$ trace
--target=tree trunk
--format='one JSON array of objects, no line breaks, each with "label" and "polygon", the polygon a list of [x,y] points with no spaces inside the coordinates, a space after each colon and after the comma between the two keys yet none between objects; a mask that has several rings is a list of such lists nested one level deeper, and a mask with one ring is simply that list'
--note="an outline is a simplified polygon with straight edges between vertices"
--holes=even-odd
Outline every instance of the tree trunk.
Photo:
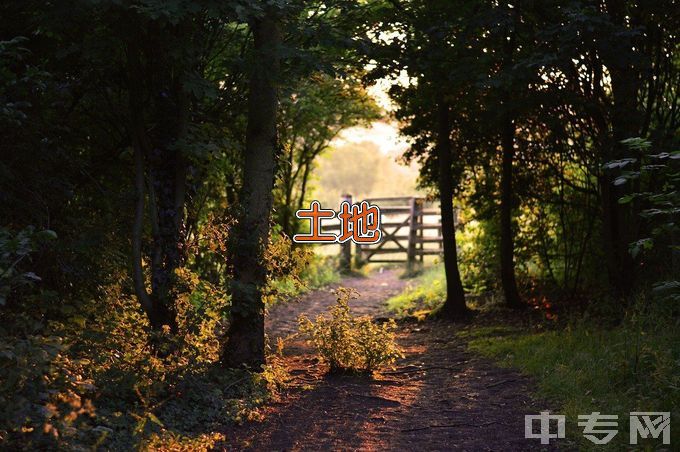
[{"label": "tree trunk", "polygon": [[311,162],[305,162],[304,167],[300,192],[297,205],[300,211],[304,206],[305,199],[306,195],[307,187],[311,166]]},{"label": "tree trunk", "polygon": [[[185,135],[188,125],[189,104],[180,81],[170,64],[162,65],[158,68],[143,65],[149,58],[136,43],[129,46],[130,112],[130,132],[134,147],[136,206],[133,234],[133,274],[136,294],[149,319],[152,328],[159,330],[166,324],[173,332],[177,330],[173,296],[175,270],[183,264],[183,238],[186,173],[186,163],[180,151],[172,147]],[[151,293],[147,292],[142,266],[142,241],[144,220],[145,174],[149,179],[149,197],[150,217],[153,233],[153,255],[151,261]],[[149,89],[145,87],[144,80],[150,77],[151,71],[156,71],[163,83],[152,103],[151,117],[156,124],[150,133],[147,129],[144,113]]]},{"label": "tree trunk", "polygon": [[224,350],[223,363],[230,367],[246,366],[258,371],[265,362],[264,343],[264,310],[263,293],[267,280],[265,254],[270,228],[270,218],[273,199],[272,194],[274,182],[276,142],[277,94],[276,81],[279,74],[280,62],[277,48],[280,44],[280,33],[278,19],[272,11],[268,11],[263,18],[254,22],[253,29],[255,50],[258,54],[258,60],[267,66],[255,68],[250,77],[250,85],[244,178],[240,199],[241,203],[240,220],[236,228],[233,255],[232,307],[228,341]]},{"label": "tree trunk", "polygon": [[447,287],[447,295],[446,300],[440,311],[442,317],[452,320],[458,320],[466,316],[468,312],[465,301],[465,295],[460,276],[457,259],[457,250],[453,204],[452,163],[452,153],[450,136],[451,130],[451,122],[448,105],[440,98],[438,109],[438,132],[436,149],[439,168],[439,188],[444,256],[444,263]]},{"label": "tree trunk", "polygon": [[[501,150],[502,154],[500,192],[500,266],[502,287],[506,304],[509,308],[518,309],[525,306],[520,297],[515,276],[514,249],[514,241],[512,223],[512,214],[514,194],[513,183],[513,172],[515,128],[512,111],[513,105],[512,93],[514,89],[513,83],[509,81],[509,85],[502,89],[500,93],[501,104],[499,107],[504,110],[501,117]],[[516,30],[519,11],[508,6],[507,12],[509,20],[507,31],[507,39],[503,40],[503,70],[512,76],[513,72]]]},{"label": "tree trunk", "polygon": [[154,233],[154,249],[155,259],[152,260],[151,279],[153,297],[157,306],[159,318],[163,325],[168,325],[174,333],[177,329],[177,325],[174,301],[176,281],[175,271],[183,265],[186,257],[185,242],[185,214],[187,163],[181,149],[177,149],[177,143],[186,136],[189,119],[189,103],[187,95],[182,86],[181,75],[173,71],[172,65],[160,69],[164,79],[161,91],[155,100],[155,114],[158,119],[158,123],[153,133],[149,158],[149,173],[153,209]]},{"label": "tree trunk", "polygon": [[517,287],[514,265],[514,244],[512,226],[512,218],[513,188],[512,180],[513,176],[514,144],[514,122],[507,116],[504,121],[501,139],[502,151],[500,221],[500,257],[502,286],[506,303],[510,308],[520,308],[524,306],[521,300]]},{"label": "tree trunk", "polygon": [[[633,259],[628,251],[629,245],[635,238],[638,221],[637,215],[634,211],[635,203],[624,205],[619,204],[618,200],[630,192],[630,183],[615,187],[612,182],[620,173],[621,169],[605,170],[600,180],[603,223],[603,237],[605,248],[608,278],[611,291],[616,296],[624,298],[630,294],[634,286],[636,273]],[[611,119],[612,134],[610,139],[605,142],[602,163],[631,156],[630,151],[622,144],[621,140],[638,136],[642,122],[638,103],[639,71],[635,66],[633,55],[627,55],[627,59],[619,55],[613,55],[606,65],[610,72],[613,101]],[[614,0],[606,2],[612,22],[622,28],[626,27],[626,15],[624,4],[619,1]],[[629,48],[636,45],[633,41],[624,47],[630,52]]]},{"label": "tree trunk", "polygon": [[[629,244],[633,241],[636,218],[631,211],[633,205],[622,205],[617,201],[631,191],[628,185],[620,186],[613,185],[613,180],[622,172],[616,168],[612,170],[605,170],[600,180],[603,223],[603,235],[606,257],[608,280],[612,293],[616,296],[625,297],[631,293],[635,279],[635,272],[634,261],[628,251]],[[619,142],[624,139],[637,136],[635,131],[628,127],[625,121],[620,121],[615,118],[620,115],[613,113],[613,136],[604,153],[603,163],[630,156],[625,147]],[[613,86],[615,77],[612,70],[612,84]],[[632,116],[631,110],[626,110],[626,114]],[[615,111],[621,107],[614,107]]]}]

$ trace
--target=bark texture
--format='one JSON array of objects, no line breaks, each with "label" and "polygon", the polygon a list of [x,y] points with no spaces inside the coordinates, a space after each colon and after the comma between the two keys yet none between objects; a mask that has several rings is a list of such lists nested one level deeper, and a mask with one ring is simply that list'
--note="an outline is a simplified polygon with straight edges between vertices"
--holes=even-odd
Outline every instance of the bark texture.
[{"label": "bark texture", "polygon": [[277,146],[276,124],[278,103],[276,82],[280,66],[278,48],[281,39],[278,18],[274,12],[268,11],[262,19],[258,19],[253,25],[254,43],[259,63],[250,76],[250,86],[244,179],[240,197],[241,203],[241,216],[235,232],[233,263],[233,275],[231,321],[223,359],[224,364],[229,367],[246,366],[257,371],[265,363],[264,340],[264,308],[263,293],[267,279],[265,254],[270,228],[270,217],[272,208],[276,150]]}]

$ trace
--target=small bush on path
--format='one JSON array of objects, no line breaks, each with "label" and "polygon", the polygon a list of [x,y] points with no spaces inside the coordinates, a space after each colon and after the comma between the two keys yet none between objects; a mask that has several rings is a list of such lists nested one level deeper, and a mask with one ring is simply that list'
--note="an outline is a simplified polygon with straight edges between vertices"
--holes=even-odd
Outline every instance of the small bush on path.
[{"label": "small bush on path", "polygon": [[394,320],[379,324],[373,323],[369,317],[352,317],[349,306],[349,300],[357,297],[357,293],[350,289],[341,288],[336,291],[337,299],[336,303],[330,310],[330,319],[320,315],[314,322],[302,314],[299,319],[300,331],[318,351],[322,359],[328,363],[332,373],[345,371],[370,373],[384,366],[393,365],[402,354],[395,341],[394,331],[396,327]]}]

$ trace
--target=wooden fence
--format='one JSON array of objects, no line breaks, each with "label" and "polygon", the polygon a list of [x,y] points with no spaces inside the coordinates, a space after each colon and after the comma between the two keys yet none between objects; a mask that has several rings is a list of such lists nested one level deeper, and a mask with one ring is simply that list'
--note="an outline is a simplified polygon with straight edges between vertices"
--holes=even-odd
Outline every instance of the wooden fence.
[{"label": "wooden fence", "polygon": [[[380,228],[382,232],[381,240],[377,244],[361,245],[348,241],[341,245],[341,255],[342,267],[350,268],[354,249],[355,261],[360,264],[367,263],[407,263],[410,267],[418,261],[422,262],[426,255],[443,255],[440,209],[423,198],[415,197],[387,197],[366,199],[371,204],[376,205],[380,208],[381,216]],[[339,231],[339,224],[329,224],[322,227],[322,231]],[[341,200],[352,202],[351,195],[344,195]]]}]

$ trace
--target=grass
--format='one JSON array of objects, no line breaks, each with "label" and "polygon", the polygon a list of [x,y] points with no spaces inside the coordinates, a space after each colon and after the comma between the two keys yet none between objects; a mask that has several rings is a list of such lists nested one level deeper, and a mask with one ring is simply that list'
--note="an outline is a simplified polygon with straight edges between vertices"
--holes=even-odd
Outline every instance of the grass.
[{"label": "grass", "polygon": [[[656,311],[630,313],[617,327],[604,328],[593,320],[583,320],[561,330],[532,333],[507,327],[485,328],[468,335],[470,349],[498,360],[501,365],[514,367],[535,378],[538,385],[538,394],[556,404],[558,414],[566,414],[568,438],[578,441],[581,450],[617,450],[629,447],[629,412],[634,411],[671,411],[671,421],[680,417],[680,334],[677,320]],[[619,416],[619,432],[606,447],[596,446],[583,437],[581,428],[577,426],[579,414],[588,414],[595,411]],[[660,446],[661,440],[641,440],[640,447]],[[671,430],[671,444],[678,444],[680,437],[677,428]]]},{"label": "grass", "polygon": [[414,283],[401,293],[391,298],[387,302],[388,310],[394,312],[399,316],[415,316],[420,317],[425,315],[440,306],[446,295],[445,275],[444,274],[443,266],[433,266],[423,270],[423,272],[417,276]]},{"label": "grass", "polygon": [[270,282],[270,289],[274,295],[272,299],[273,303],[284,301],[294,298],[308,291],[326,286],[340,281],[342,276],[338,268],[336,260],[333,257],[314,255],[307,266],[303,269],[298,277],[290,275],[277,278]]},{"label": "grass", "polygon": [[[446,297],[446,281],[443,265],[439,264],[426,267],[414,274],[405,273],[404,278],[412,278],[412,282],[405,291],[387,300],[387,309],[400,317],[407,317],[411,316],[423,319],[441,307]],[[467,306],[473,309],[480,309],[485,305],[492,304],[495,300],[490,296],[481,297],[467,295]]]},{"label": "grass", "polygon": [[[567,438],[576,442],[580,450],[629,450],[629,412],[634,411],[671,411],[671,421],[680,419],[680,319],[677,315],[677,308],[641,298],[628,309],[620,322],[611,322],[615,312],[620,315],[621,307],[602,302],[592,302],[592,311],[598,310],[596,315],[579,317],[556,328],[554,322],[550,328],[509,326],[508,321],[495,320],[493,303],[485,303],[485,326],[471,325],[458,334],[469,343],[471,350],[494,359],[502,366],[517,368],[536,380],[538,397],[549,400],[550,406],[556,413],[565,415],[567,420]],[[435,266],[425,270],[406,291],[388,300],[388,308],[399,315],[423,317],[440,306],[445,298],[445,278],[442,266]],[[597,446],[583,437],[582,427],[578,427],[578,415],[596,412],[619,415],[618,433],[607,446]],[[640,440],[639,449],[648,450],[661,445],[661,440]],[[680,443],[680,428],[671,426],[671,445]]]}]

